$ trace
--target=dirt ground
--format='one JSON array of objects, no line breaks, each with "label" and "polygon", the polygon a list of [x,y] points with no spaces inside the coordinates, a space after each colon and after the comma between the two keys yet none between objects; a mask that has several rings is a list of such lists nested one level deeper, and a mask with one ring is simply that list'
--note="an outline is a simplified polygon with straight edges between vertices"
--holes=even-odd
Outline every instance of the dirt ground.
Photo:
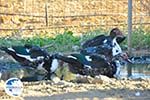
[{"label": "dirt ground", "polygon": [[2,81],[0,83],[0,100],[150,100],[150,79],[146,79],[128,80],[127,79],[121,80],[111,79],[108,81],[104,81],[92,83],[75,83],[63,81],[56,83],[54,83],[50,81],[29,82],[23,82],[24,87],[23,88],[23,92],[21,96],[19,97],[11,97],[6,94],[4,90],[4,83],[6,82]]}]

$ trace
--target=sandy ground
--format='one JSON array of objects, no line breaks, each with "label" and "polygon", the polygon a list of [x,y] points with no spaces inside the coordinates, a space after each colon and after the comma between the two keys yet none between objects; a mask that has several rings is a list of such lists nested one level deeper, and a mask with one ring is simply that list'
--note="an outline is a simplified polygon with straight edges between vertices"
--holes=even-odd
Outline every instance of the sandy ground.
[{"label": "sandy ground", "polygon": [[150,79],[146,79],[130,80],[121,80],[111,79],[108,81],[104,81],[92,83],[75,83],[63,81],[56,83],[54,83],[50,81],[29,82],[23,82],[24,85],[24,89],[22,95],[19,97],[11,97],[6,94],[4,90],[4,83],[6,82],[2,81],[0,83],[0,100],[150,100]]}]

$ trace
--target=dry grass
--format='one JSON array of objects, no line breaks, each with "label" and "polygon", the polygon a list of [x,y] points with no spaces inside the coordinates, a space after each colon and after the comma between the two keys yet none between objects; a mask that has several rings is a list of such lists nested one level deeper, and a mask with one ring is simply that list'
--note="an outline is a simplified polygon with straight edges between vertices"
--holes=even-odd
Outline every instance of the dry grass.
[{"label": "dry grass", "polygon": [[[0,0],[0,13],[8,14],[23,14],[21,15],[4,15],[0,14],[0,24],[1,28],[10,29],[14,29],[23,28],[30,29],[32,30],[28,31],[22,32],[22,34],[27,35],[29,35],[29,33],[33,33],[50,32],[54,33],[58,32],[62,32],[67,28],[77,34],[92,30],[99,28],[109,29],[113,27],[118,27],[122,29],[126,30],[127,26],[127,10],[128,12],[127,5],[127,0],[45,0],[8,0],[7,2],[4,0]],[[149,0],[145,0],[140,3],[140,0],[133,0],[133,23],[135,24],[137,23],[136,27],[140,26],[139,22],[143,23],[150,23],[149,21],[150,15],[149,4]],[[48,13],[49,17],[48,22],[49,26],[47,27],[46,28],[45,21],[45,5],[46,1],[48,2]],[[0,37],[11,35],[13,30],[9,31],[4,31],[0,30]],[[22,16],[23,15],[33,15],[40,16],[42,17]],[[149,29],[149,24],[146,25],[144,24],[143,25],[145,29]],[[43,28],[44,26],[44,29],[38,29],[42,27]],[[32,29],[35,29],[34,32]],[[139,16],[142,15],[144,16]]]}]

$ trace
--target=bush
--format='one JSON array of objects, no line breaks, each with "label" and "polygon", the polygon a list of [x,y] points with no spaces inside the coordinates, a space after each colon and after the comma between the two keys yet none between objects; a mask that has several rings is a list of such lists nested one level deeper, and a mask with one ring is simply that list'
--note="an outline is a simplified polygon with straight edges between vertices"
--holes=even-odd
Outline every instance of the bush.
[{"label": "bush", "polygon": [[140,48],[138,49],[145,48],[150,48],[150,33],[146,32],[143,30],[139,28],[139,29],[134,30],[132,33],[131,41],[133,48],[137,49]]},{"label": "bush", "polygon": [[[23,45],[27,43],[30,44],[39,46],[43,47],[44,46],[51,45],[46,49],[51,52],[72,52],[73,50],[72,46],[76,46],[80,47],[80,44],[85,41],[94,37],[101,34],[105,34],[107,33],[99,29],[98,30],[92,31],[90,31],[85,33],[84,32],[82,36],[73,36],[73,32],[66,30],[63,34],[59,33],[57,33],[55,37],[40,36],[35,36],[31,38],[16,40],[15,38],[11,38],[3,39],[5,38],[0,38],[0,45],[3,46],[19,45]],[[134,30],[132,34],[132,40],[131,40],[133,48],[150,48],[150,33],[146,32],[141,29],[136,29],[138,30]],[[127,47],[127,38],[122,44],[121,42],[121,47],[124,49],[128,48]],[[49,34],[48,32],[47,34]]]}]

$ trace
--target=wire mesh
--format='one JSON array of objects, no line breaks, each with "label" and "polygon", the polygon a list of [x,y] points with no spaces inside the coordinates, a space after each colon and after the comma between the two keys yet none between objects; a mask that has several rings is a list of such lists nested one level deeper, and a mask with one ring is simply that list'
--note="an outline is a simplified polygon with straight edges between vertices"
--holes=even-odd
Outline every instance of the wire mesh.
[{"label": "wire mesh", "polygon": [[[109,30],[114,27],[118,27],[126,32],[127,28],[127,17],[128,5],[127,7],[128,1],[126,0],[43,0],[6,0],[0,0],[0,32],[3,33],[10,33],[5,35],[9,35],[13,32],[12,31],[22,28],[26,30],[27,35],[33,31],[43,31],[43,30],[54,33],[57,32],[62,32],[67,29],[71,30],[72,31],[76,34],[78,34],[97,29],[104,29]],[[150,6],[149,8],[150,1],[148,0],[133,0],[133,30],[137,28],[141,27],[146,30],[150,31]],[[47,3],[47,13],[45,7],[45,6]],[[46,22],[46,17],[47,19],[47,25]]]}]

